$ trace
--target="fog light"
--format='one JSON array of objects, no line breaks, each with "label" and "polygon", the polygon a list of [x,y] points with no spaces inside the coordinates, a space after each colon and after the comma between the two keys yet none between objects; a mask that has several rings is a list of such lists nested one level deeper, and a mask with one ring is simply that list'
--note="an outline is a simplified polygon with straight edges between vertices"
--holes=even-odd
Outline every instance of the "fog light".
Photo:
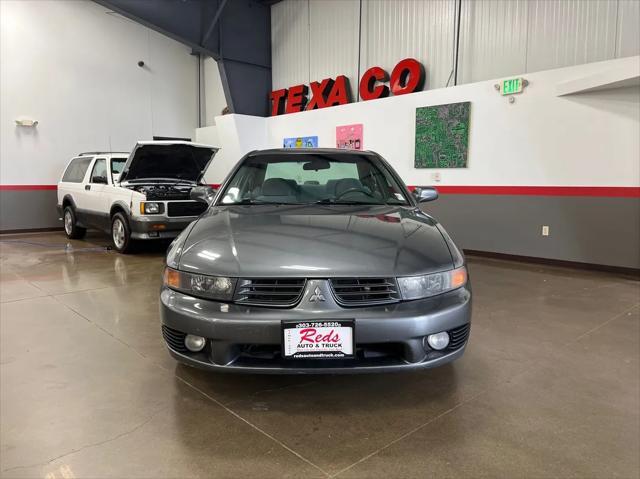
[{"label": "fog light", "polygon": [[430,347],[436,350],[440,350],[444,349],[448,346],[449,342],[449,336],[447,332],[441,332],[434,334],[427,336],[427,341]]},{"label": "fog light", "polygon": [[[185,345],[188,350],[192,352],[197,352],[201,351],[204,347],[206,343],[205,338],[199,336],[188,334],[185,338]],[[448,338],[447,341],[448,343]]]}]

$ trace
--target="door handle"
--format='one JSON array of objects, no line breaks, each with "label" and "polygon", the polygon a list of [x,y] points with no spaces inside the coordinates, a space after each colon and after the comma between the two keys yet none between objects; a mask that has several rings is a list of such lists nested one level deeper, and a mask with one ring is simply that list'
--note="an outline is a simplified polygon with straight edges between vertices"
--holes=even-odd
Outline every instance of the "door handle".
[{"label": "door handle", "polygon": [[85,185],[85,190],[89,190],[91,189],[91,185]]}]

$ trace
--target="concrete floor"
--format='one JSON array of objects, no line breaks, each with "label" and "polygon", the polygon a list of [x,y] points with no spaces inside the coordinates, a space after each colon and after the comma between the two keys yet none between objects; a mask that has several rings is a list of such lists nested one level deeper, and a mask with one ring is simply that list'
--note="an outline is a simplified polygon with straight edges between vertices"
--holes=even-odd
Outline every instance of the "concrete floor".
[{"label": "concrete floor", "polygon": [[639,477],[640,282],[608,274],[473,258],[469,261],[475,296],[473,327],[468,351],[460,361],[435,370],[395,375],[296,377],[219,375],[195,370],[173,363],[161,340],[157,301],[164,250],[161,245],[134,256],[122,256],[106,250],[107,238],[93,233],[84,241],[68,242],[61,233],[0,237],[1,267],[1,476],[54,478],[123,477],[341,477]]}]

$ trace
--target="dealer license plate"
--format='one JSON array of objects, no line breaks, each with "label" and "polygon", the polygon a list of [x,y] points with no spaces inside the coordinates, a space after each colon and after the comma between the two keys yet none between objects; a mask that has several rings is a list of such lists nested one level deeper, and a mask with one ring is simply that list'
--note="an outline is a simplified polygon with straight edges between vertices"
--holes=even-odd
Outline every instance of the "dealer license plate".
[{"label": "dealer license plate", "polygon": [[283,347],[284,357],[288,359],[341,359],[354,357],[354,320],[322,320],[320,321],[282,321],[283,337]]}]

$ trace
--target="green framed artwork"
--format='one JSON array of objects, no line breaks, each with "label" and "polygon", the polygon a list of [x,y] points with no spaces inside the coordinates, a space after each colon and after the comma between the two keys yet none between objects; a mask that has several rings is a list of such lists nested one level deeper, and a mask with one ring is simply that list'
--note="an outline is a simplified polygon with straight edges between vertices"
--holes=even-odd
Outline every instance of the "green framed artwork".
[{"label": "green framed artwork", "polygon": [[467,168],[470,109],[470,102],[456,103],[416,108],[415,159],[415,168]]}]

